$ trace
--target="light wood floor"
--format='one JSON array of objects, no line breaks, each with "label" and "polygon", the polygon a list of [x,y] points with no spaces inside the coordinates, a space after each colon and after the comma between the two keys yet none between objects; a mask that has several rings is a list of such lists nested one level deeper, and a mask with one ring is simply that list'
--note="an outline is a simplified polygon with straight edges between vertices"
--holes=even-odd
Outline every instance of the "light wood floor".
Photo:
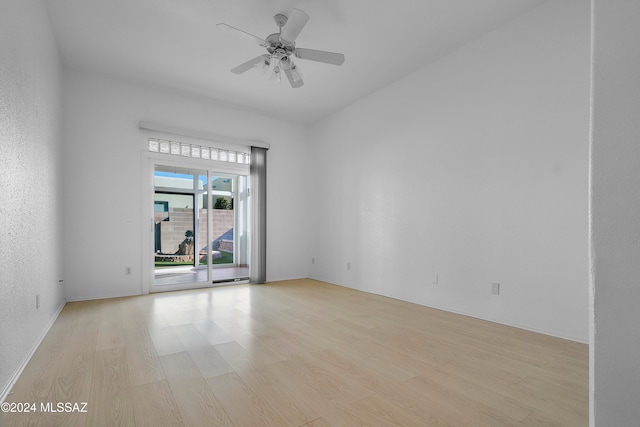
[{"label": "light wood floor", "polygon": [[[588,348],[584,345],[311,280],[296,280],[256,286],[244,285],[67,304],[6,401],[37,403],[37,414],[0,414],[1,426],[43,425],[114,426],[366,426],[588,426]],[[40,402],[87,402],[86,413],[40,413]]]}]

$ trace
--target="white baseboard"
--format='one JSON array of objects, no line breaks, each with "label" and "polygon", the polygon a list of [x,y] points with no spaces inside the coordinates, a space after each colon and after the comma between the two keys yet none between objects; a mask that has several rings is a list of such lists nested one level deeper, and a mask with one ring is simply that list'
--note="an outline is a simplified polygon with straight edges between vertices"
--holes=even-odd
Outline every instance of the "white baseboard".
[{"label": "white baseboard", "polygon": [[0,403],[4,402],[27,365],[35,352],[38,348],[59,316],[66,303],[64,299],[52,318],[45,328],[36,342],[10,379],[8,383],[2,390],[0,394]]}]

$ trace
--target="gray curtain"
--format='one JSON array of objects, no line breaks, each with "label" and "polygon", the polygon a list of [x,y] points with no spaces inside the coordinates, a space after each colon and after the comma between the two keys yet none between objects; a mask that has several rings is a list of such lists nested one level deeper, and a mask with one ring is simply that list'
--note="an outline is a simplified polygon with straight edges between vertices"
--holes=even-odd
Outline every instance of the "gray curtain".
[{"label": "gray curtain", "polygon": [[259,147],[251,146],[250,175],[250,183],[251,211],[250,215],[251,221],[251,252],[250,283],[255,284],[266,283],[266,179],[267,149]]}]

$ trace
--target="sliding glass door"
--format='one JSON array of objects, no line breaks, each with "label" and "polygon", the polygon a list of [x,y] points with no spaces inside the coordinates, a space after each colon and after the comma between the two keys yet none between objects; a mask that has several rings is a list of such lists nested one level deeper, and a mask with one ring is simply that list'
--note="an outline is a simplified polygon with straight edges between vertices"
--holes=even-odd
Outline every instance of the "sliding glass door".
[{"label": "sliding glass door", "polygon": [[217,173],[213,170],[163,164],[153,164],[153,248],[153,274],[150,292],[156,292],[210,286],[249,279],[248,212],[247,176]]}]

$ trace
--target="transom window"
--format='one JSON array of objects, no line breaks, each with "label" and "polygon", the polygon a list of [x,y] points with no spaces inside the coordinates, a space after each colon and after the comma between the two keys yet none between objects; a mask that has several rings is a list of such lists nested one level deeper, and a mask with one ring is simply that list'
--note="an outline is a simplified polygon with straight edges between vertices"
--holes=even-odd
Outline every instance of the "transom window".
[{"label": "transom window", "polygon": [[153,138],[149,138],[148,149],[151,152],[176,156],[194,158],[240,164],[250,164],[250,154],[245,152],[223,149],[201,145],[180,142]]}]

